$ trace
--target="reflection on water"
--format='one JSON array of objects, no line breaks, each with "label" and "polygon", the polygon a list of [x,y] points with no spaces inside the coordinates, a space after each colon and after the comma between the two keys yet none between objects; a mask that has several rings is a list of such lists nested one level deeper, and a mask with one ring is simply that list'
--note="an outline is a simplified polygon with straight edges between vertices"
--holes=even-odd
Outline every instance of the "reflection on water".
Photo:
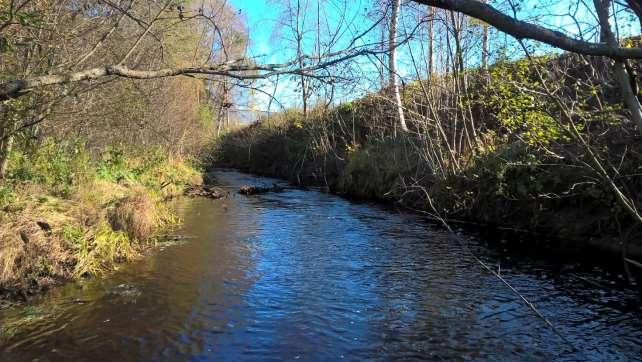
[{"label": "reflection on water", "polygon": [[[526,259],[508,262],[473,239],[467,241],[471,250],[491,265],[502,264],[502,275],[535,304],[571,343],[565,342],[532,313],[509,289],[482,269],[447,233],[411,215],[395,214],[372,205],[355,204],[331,195],[311,191],[291,190],[251,197],[234,196],[227,200],[179,200],[176,205],[185,223],[182,232],[188,238],[149,257],[127,266],[108,278],[57,288],[32,306],[0,312],[0,360],[206,360],[302,359],[307,360],[407,359],[578,360],[632,360],[642,356],[642,312],[637,294],[628,290],[595,287],[582,281],[610,285],[593,272]],[[219,179],[226,185],[272,181],[233,172],[219,172]]]}]

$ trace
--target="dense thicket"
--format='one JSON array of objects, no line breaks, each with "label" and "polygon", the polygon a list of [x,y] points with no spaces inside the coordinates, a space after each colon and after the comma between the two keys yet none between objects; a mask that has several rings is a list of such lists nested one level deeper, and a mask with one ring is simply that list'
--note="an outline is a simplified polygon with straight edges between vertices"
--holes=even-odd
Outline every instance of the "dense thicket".
[{"label": "dense thicket", "polygon": [[[247,33],[233,10],[222,1],[191,1],[178,3],[174,1],[70,1],[64,0],[15,2],[2,0],[0,16],[0,81],[35,75],[63,73],[108,64],[123,64],[135,69],[152,69],[177,66],[198,66],[244,55]],[[0,121],[1,155],[5,155],[14,139],[19,146],[49,137],[84,138],[92,148],[101,148],[108,144],[139,145],[161,145],[172,152],[192,152],[204,144],[215,129],[222,91],[220,83],[215,79],[208,80],[186,77],[176,77],[150,80],[107,79],[80,83],[70,83],[61,87],[38,90],[18,99],[2,102]]]},{"label": "dense thicket", "polygon": [[[575,240],[580,247],[592,245],[620,253],[625,245],[625,254],[641,253],[639,221],[623,201],[623,197],[634,205],[640,204],[642,150],[635,125],[628,119],[608,64],[603,59],[565,55],[496,63],[488,69],[477,69],[454,75],[445,75],[411,83],[403,90],[403,104],[410,132],[395,132],[396,103],[392,94],[380,92],[335,108],[317,108],[305,117],[297,111],[285,112],[224,136],[213,156],[215,164],[242,168],[257,173],[280,176],[298,183],[328,186],[332,191],[365,198],[395,201],[438,218],[463,219],[499,227],[533,231],[567,240]],[[457,85],[466,82],[466,92],[461,92]]]}]

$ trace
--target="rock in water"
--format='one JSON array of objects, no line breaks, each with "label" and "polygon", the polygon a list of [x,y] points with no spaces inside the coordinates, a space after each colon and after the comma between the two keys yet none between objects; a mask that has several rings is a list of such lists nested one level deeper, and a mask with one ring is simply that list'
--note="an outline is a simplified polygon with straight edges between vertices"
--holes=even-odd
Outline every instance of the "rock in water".
[{"label": "rock in water", "polygon": [[206,197],[214,199],[220,199],[228,196],[228,193],[224,190],[220,188],[212,186],[204,185],[198,186],[192,186],[185,190],[185,195],[191,197]]},{"label": "rock in water", "polygon": [[265,193],[270,192],[280,192],[284,190],[284,187],[280,186],[274,183],[271,187],[260,186],[246,185],[241,186],[238,192],[243,195],[252,195]]},{"label": "rock in water", "polygon": [[138,297],[141,296],[142,292],[140,289],[133,285],[127,284],[122,284],[110,289],[105,295],[106,300],[117,303],[136,303]]}]

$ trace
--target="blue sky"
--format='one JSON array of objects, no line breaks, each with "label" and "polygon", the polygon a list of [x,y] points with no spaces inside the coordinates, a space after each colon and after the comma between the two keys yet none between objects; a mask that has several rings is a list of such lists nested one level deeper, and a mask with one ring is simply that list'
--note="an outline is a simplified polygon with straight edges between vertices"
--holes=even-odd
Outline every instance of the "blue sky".
[{"label": "blue sky", "polygon": [[250,52],[252,56],[269,55],[275,60],[280,57],[273,50],[274,43],[271,40],[274,28],[277,25],[280,11],[274,4],[270,5],[268,1],[262,0],[231,0],[230,2],[235,8],[239,10],[244,17],[247,23],[248,29],[251,29],[251,43]]},{"label": "blue sky", "polygon": [[[250,42],[249,55],[262,63],[277,63],[290,61],[296,56],[292,35],[283,26],[283,22],[287,17],[282,16],[286,9],[282,2],[266,0],[231,0],[230,3],[239,10],[250,30]],[[324,15],[322,21],[327,21],[327,27],[334,29],[341,27],[345,33],[335,45],[334,49],[337,50],[346,44],[347,39],[352,39],[352,35],[372,22],[363,18],[364,10],[373,1],[365,0],[355,0],[349,3],[342,0],[328,0],[321,11]],[[291,77],[281,77],[275,95],[279,102],[285,107],[300,106],[301,102],[298,91],[298,79]],[[306,12],[305,20],[307,25],[316,24],[316,1],[302,0],[301,3],[308,3],[313,8]],[[255,106],[261,109],[266,109],[269,102],[269,96],[255,93]],[[305,42],[309,51],[314,41],[312,32],[307,32]],[[268,82],[259,88],[271,94],[274,89],[274,84]],[[339,100],[347,100],[353,98],[346,95],[338,94]],[[339,26],[339,19],[344,13],[347,20]],[[273,102],[271,111],[278,110],[278,106]],[[365,94],[364,90],[356,96]]]},{"label": "blue sky", "polygon": [[[275,32],[279,25],[279,21],[281,9],[273,3],[263,0],[230,0],[231,4],[240,11],[246,22],[248,29],[250,29],[250,37],[249,56],[254,58],[261,63],[278,63],[286,61],[292,58],[293,54],[290,48],[280,44],[275,38]],[[291,92],[288,92],[288,88],[292,86],[289,81],[280,79],[276,97],[286,107],[296,106],[297,100]],[[254,94],[255,102],[254,106],[259,109],[266,110],[269,103],[269,97],[261,94]],[[266,84],[260,88],[266,92],[272,93],[275,85],[270,82],[261,82]],[[276,103],[271,110],[278,110]]]},{"label": "blue sky", "polygon": [[[285,9],[283,0],[229,0],[245,19],[250,35],[249,55],[262,63],[276,63],[292,60],[296,55],[291,38],[286,30],[279,32],[283,27],[283,22],[287,17],[282,16]],[[518,14],[519,18],[536,18],[539,23],[546,26],[562,28],[569,34],[579,34],[577,24],[568,14],[574,12],[584,31],[594,23],[594,19],[587,7],[574,8],[580,2],[568,0],[524,0]],[[333,51],[340,50],[356,34],[369,27],[373,22],[373,16],[367,17],[376,2],[371,0],[325,0],[321,11],[328,20],[327,32],[338,27],[340,23],[343,34],[333,47]],[[357,85],[341,90],[334,95],[338,101],[345,101],[361,96],[378,87],[378,78],[372,58],[360,60],[346,70],[364,73]],[[292,77],[285,79],[280,77],[275,96],[286,107],[301,106],[300,93],[297,94],[298,80]],[[409,55],[411,49],[415,57],[422,57],[421,50],[417,42],[412,42],[399,50],[399,72],[403,81],[409,81],[417,77]],[[405,14],[402,20],[407,29],[416,26],[424,8],[408,1],[401,14]],[[510,57],[523,57],[514,40],[509,37],[500,36],[493,38],[495,43],[491,45],[491,51],[495,51],[505,43],[511,47]],[[468,66],[475,66],[479,61],[479,38],[469,45]],[[253,97],[253,107],[266,110],[269,97],[256,92]],[[316,23],[316,8],[317,0],[301,0],[302,4],[308,2],[312,8],[306,12],[306,21]],[[625,20],[622,15],[619,30],[625,35],[637,31],[637,25]],[[258,87],[265,92],[272,93],[274,89],[274,83],[266,82]],[[306,42],[309,46],[315,42],[309,36],[314,36],[314,32],[309,32]],[[548,52],[552,49],[539,45],[540,52]],[[374,30],[370,40],[379,35],[378,30]],[[280,110],[273,102],[271,111]],[[420,12],[410,12],[410,5]],[[308,46],[307,53],[314,47]],[[490,3],[504,3],[498,0]],[[591,34],[583,33],[585,37]],[[442,53],[438,57],[445,57]],[[342,18],[347,20],[341,23]]]}]

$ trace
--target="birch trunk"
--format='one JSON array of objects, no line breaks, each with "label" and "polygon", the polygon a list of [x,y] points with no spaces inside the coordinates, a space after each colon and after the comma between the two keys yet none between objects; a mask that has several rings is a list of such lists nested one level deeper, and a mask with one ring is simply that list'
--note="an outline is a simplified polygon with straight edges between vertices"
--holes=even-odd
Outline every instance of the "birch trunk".
[{"label": "birch trunk", "polygon": [[402,101],[397,80],[396,53],[396,44],[397,26],[401,0],[393,0],[392,5],[392,10],[389,37],[389,77],[390,87],[393,91],[400,125],[404,132],[408,131],[405,119]]}]

